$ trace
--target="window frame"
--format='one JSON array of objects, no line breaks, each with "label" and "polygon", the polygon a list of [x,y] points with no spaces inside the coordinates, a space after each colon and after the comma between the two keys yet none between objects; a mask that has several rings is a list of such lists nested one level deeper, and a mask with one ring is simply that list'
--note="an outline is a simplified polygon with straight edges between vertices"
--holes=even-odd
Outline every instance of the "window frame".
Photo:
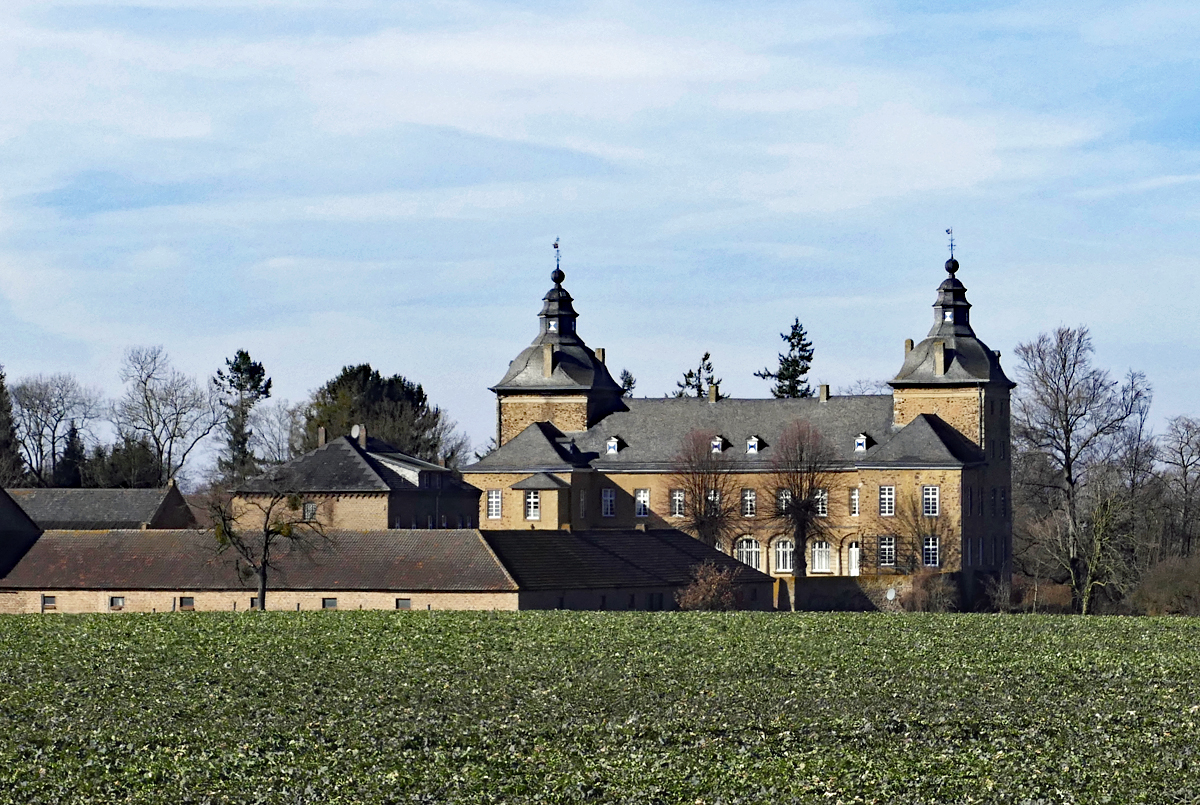
[{"label": "window frame", "polygon": [[332,611],[338,609],[338,599],[335,597],[323,597],[321,600],[321,607],[322,611]]},{"label": "window frame", "polygon": [[635,513],[635,517],[641,518],[645,518],[649,517],[651,512],[650,505],[650,488],[634,489]]},{"label": "window frame", "polygon": [[774,558],[775,562],[775,572],[782,573],[794,574],[795,570],[795,562],[794,558],[795,544],[792,539],[784,537],[776,541],[775,546]]},{"label": "window frame", "polygon": [[181,611],[195,611],[195,600],[194,596],[179,596],[178,603],[178,609]]},{"label": "window frame", "polygon": [[852,577],[861,575],[861,560],[862,556],[861,545],[861,541],[854,540],[847,544],[847,575]]},{"label": "window frame", "polygon": [[670,494],[671,516],[677,518],[683,518],[686,514],[686,492],[682,489],[671,489]]},{"label": "window frame", "polygon": [[814,509],[816,516],[824,518],[828,516],[829,509],[828,504],[829,495],[827,489],[822,488],[814,490]]},{"label": "window frame", "polygon": [[793,495],[792,490],[784,488],[776,490],[776,513],[780,515],[786,514],[788,509],[792,505]]},{"label": "window frame", "polygon": [[849,500],[848,505],[849,515],[852,517],[860,517],[860,491],[858,487],[852,487],[849,491]]},{"label": "window frame", "polygon": [[411,610],[412,608],[412,602],[411,598],[401,597],[397,597],[395,600],[395,609],[400,611]]},{"label": "window frame", "polygon": [[879,516],[884,517],[894,517],[896,509],[896,489],[895,485],[880,485],[879,490]]},{"label": "window frame", "polygon": [[57,595],[51,595],[41,594],[41,608],[43,612],[48,611],[57,611]]},{"label": "window frame", "polygon": [[816,540],[811,543],[811,572],[828,574],[832,572],[832,548],[830,543],[826,540]]},{"label": "window frame", "polygon": [[601,489],[601,516],[607,518],[612,518],[616,516],[616,488],[606,487]]},{"label": "window frame", "polygon": [[302,504],[302,518],[303,522],[314,522],[317,520],[318,510],[318,504],[314,501],[304,501]]},{"label": "window frame", "polygon": [[940,538],[936,535],[928,535],[923,538],[922,549],[922,565],[927,568],[940,567],[940,561],[941,557],[940,548]]},{"label": "window frame", "polygon": [[757,516],[757,491],[752,488],[741,488],[741,516],[745,518],[752,518]]},{"label": "window frame", "polygon": [[125,596],[109,596],[109,611],[124,611],[126,599]]},{"label": "window frame", "polygon": [[877,557],[878,565],[882,567],[895,567],[896,563],[896,538],[892,535],[882,535],[877,538]]},{"label": "window frame", "polygon": [[488,489],[486,493],[486,513],[487,519],[492,520],[501,519],[503,510],[502,499],[502,490],[498,489]]},{"label": "window frame", "polygon": [[[736,540],[734,547],[734,558],[756,570],[761,570],[762,554],[761,545],[757,539],[749,535],[743,535]],[[746,558],[752,558],[754,561],[746,561]]]},{"label": "window frame", "polygon": [[541,517],[541,509],[540,490],[525,490],[524,499],[524,512],[526,521],[540,521]]},{"label": "window frame", "polygon": [[940,487],[936,485],[926,485],[922,487],[922,514],[926,517],[936,517],[940,516]]}]

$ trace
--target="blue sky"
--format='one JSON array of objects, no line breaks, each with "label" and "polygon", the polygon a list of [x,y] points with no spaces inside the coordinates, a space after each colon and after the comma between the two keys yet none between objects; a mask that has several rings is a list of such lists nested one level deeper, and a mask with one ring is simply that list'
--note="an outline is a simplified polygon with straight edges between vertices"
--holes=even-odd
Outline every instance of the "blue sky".
[{"label": "blue sky", "polygon": [[151,2],[136,4],[7,0],[0,11],[0,355],[10,377],[67,370],[115,395],[121,352],[130,345],[163,344],[183,370],[208,376],[239,347],[266,363],[278,396],[298,401],[348,363],[364,362],[418,380],[480,445],[495,427],[491,386],[533,335],[558,236],[584,339],[638,377],[638,392],[658,396],[708,349],[729,394],[762,397],[768,386],[751,373],[772,362],[792,317],[801,318],[817,347],[812,379],[837,386],[890,377],[901,365],[903,338],[925,336],[946,253],[944,229],[953,225],[977,331],[1014,371],[1013,346],[1059,324],[1091,326],[1102,366],[1143,369],[1155,387],[1155,418],[1200,412],[1190,393],[1200,379],[1196,331],[1200,162],[1200,6],[1184,3],[645,3]]}]

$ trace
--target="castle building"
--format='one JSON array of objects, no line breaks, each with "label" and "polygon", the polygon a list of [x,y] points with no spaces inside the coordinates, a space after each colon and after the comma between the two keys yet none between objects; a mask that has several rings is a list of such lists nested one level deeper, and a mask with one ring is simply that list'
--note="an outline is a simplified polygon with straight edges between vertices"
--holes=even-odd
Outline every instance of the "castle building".
[{"label": "castle building", "polygon": [[[699,440],[719,458],[720,487],[736,497],[736,515],[716,539],[718,548],[800,592],[798,568],[809,578],[849,579],[891,597],[919,572],[949,573],[968,580],[1007,573],[1012,552],[1010,392],[1015,386],[1004,373],[998,356],[975,335],[957,260],[951,258],[936,296],[933,327],[921,343],[906,342],[903,365],[890,383],[892,394],[835,396],[823,385],[818,397],[791,399],[721,399],[711,389],[709,398],[625,398],[605,366],[603,350],[591,350],[577,333],[577,315],[560,269],[553,272],[533,343],[517,356],[497,386],[497,449],[463,471],[463,478],[481,490],[478,520],[481,529],[585,530],[672,529],[689,522],[689,507],[705,505],[694,483],[696,470],[688,455]],[[775,513],[782,502],[787,448],[797,432],[817,432],[828,456],[819,474],[823,486],[811,490],[817,517],[804,545],[797,545],[794,531]]]}]

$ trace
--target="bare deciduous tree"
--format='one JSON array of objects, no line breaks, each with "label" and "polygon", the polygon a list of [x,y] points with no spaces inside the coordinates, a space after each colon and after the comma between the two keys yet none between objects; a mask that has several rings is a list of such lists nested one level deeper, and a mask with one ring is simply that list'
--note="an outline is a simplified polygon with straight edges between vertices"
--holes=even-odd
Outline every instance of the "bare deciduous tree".
[{"label": "bare deciduous tree", "polygon": [[212,532],[217,542],[219,552],[231,555],[240,577],[257,581],[256,607],[265,611],[271,573],[278,570],[283,557],[297,553],[308,554],[331,540],[323,524],[329,517],[328,504],[306,503],[296,490],[297,485],[292,469],[276,466],[250,482],[254,493],[241,495],[235,501],[227,492],[211,491],[207,507],[213,523]]},{"label": "bare deciduous tree", "polygon": [[835,458],[834,449],[809,422],[797,420],[786,427],[773,451],[772,468],[769,484],[775,499],[771,502],[770,519],[779,534],[790,536],[794,541],[794,574],[798,580],[807,575],[807,552],[809,540],[819,540],[828,537],[831,531],[827,524],[828,501]]},{"label": "bare deciduous tree", "polygon": [[83,386],[71,374],[56,374],[48,376],[40,375],[24,378],[11,389],[17,430],[23,456],[34,483],[39,486],[50,485],[72,423],[79,432],[86,433],[90,424],[99,416],[102,409],[100,392]]},{"label": "bare deciduous tree", "polygon": [[252,431],[251,446],[258,459],[267,465],[279,465],[301,454],[304,435],[305,412],[303,404],[290,404],[286,399],[257,406],[251,413],[250,418]]},{"label": "bare deciduous tree", "polygon": [[1111,379],[1108,372],[1092,365],[1093,346],[1087,327],[1061,328],[1018,346],[1020,390],[1014,410],[1015,435],[1022,450],[1041,455],[1041,471],[1021,478],[1022,482],[1040,487],[1029,492],[1047,503],[1040,516],[1045,521],[1027,528],[1029,535],[1043,539],[1042,546],[1068,574],[1077,611],[1086,611],[1095,588],[1104,582],[1104,574],[1088,564],[1112,556],[1112,546],[1097,545],[1097,540],[1114,540],[1111,504],[1101,504],[1108,496],[1094,496],[1090,502],[1083,499],[1093,469],[1109,470],[1131,422],[1142,421],[1151,399],[1151,390],[1143,374],[1131,371],[1122,383]]},{"label": "bare deciduous tree", "polygon": [[1172,493],[1171,500],[1173,527],[1178,544],[1177,548],[1181,556],[1190,556],[1193,542],[1197,528],[1196,521],[1200,496],[1200,420],[1183,416],[1171,419],[1161,445],[1160,458],[1167,468],[1166,481]]},{"label": "bare deciduous tree", "polygon": [[113,404],[113,422],[121,436],[137,440],[144,440],[154,449],[160,470],[160,481],[164,484],[179,472],[196,446],[225,420],[218,390],[210,384],[206,389],[194,379],[173,368],[163,347],[130,348],[126,353],[120,377],[127,386],[125,393]]},{"label": "bare deciduous tree", "polygon": [[714,442],[722,438],[713,431],[690,431],[684,438],[670,478],[672,486],[684,493],[684,512],[680,526],[706,545],[723,548],[729,541],[738,521],[738,506],[736,482],[731,473],[731,463],[722,443],[714,448]]}]

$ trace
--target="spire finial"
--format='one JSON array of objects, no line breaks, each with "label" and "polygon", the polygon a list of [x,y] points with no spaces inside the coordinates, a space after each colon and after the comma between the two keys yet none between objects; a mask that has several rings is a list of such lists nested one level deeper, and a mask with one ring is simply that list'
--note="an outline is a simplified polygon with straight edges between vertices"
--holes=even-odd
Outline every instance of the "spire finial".
[{"label": "spire finial", "polygon": [[945,230],[949,238],[950,259],[946,262],[945,267],[948,273],[953,277],[959,268],[959,263],[954,257],[954,246],[955,246],[952,227]]},{"label": "spire finial", "polygon": [[565,278],[565,274],[561,269],[561,255],[559,245],[559,238],[556,238],[553,244],[556,260],[556,267],[551,276],[552,281],[556,284],[556,286],[560,285]]}]

